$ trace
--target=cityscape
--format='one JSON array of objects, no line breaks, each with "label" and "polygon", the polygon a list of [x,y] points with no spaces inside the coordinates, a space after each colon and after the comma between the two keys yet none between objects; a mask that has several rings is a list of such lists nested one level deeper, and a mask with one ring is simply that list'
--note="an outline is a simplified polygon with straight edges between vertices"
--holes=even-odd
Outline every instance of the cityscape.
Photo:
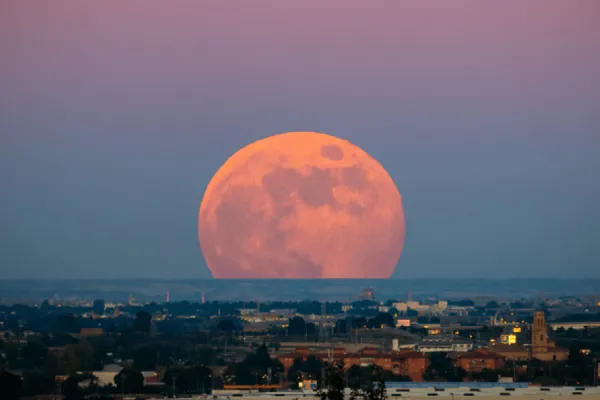
[{"label": "cityscape", "polygon": [[351,390],[366,390],[364,384],[382,379],[389,393],[408,392],[412,396],[425,396],[452,389],[456,394],[491,391],[496,395],[512,391],[528,391],[539,396],[556,395],[562,386],[575,393],[590,394],[597,382],[600,347],[600,296],[547,297],[542,293],[532,298],[416,299],[408,292],[405,298],[380,299],[376,290],[367,287],[346,301],[213,301],[202,295],[200,301],[171,301],[171,292],[166,292],[162,301],[142,302],[131,296],[125,301],[77,298],[63,299],[57,296],[27,305],[3,303],[0,307],[1,361],[4,367],[3,392],[10,391],[11,378],[22,380],[22,393],[27,396],[77,393],[88,397],[105,398],[135,394],[136,398],[167,395],[181,398],[208,395],[230,397],[234,395],[261,396],[277,393],[300,396],[317,395],[330,371],[325,367],[340,362],[343,379]]},{"label": "cityscape", "polygon": [[444,1],[194,0],[44,1],[0,0],[0,400],[415,400],[434,397],[445,399],[511,400],[600,399],[600,0],[448,0]]}]

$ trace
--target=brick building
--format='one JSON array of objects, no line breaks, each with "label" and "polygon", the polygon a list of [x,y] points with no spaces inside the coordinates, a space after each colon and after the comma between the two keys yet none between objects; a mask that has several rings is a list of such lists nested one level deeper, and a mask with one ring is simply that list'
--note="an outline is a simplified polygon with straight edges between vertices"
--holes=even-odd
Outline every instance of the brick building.
[{"label": "brick building", "polygon": [[479,349],[472,352],[458,354],[454,356],[454,365],[463,369],[469,373],[479,373],[486,369],[493,370],[501,369],[504,365],[505,361],[505,357],[497,353],[484,349]]},{"label": "brick building", "polygon": [[531,347],[531,357],[543,361],[562,361],[568,359],[569,355],[569,350],[556,346],[555,342],[549,339],[548,334],[548,329],[545,318],[545,313],[542,311],[536,311],[534,314],[534,319],[532,328]]},{"label": "brick building", "polygon": [[530,330],[530,335],[531,343],[523,344],[499,344],[491,347],[492,350],[510,360],[526,360],[537,359],[541,361],[563,361],[568,359],[570,350],[557,346],[555,342],[549,338],[545,315],[544,311],[535,311],[534,316],[533,323]]},{"label": "brick building", "polygon": [[324,361],[334,360],[343,361],[345,369],[347,369],[355,365],[360,366],[376,365],[397,375],[402,375],[410,377],[412,381],[417,382],[423,381],[423,374],[427,368],[428,364],[428,357],[422,353],[405,351],[393,352],[381,352],[377,349],[367,347],[359,352],[353,353],[349,353],[341,348],[334,348],[326,352],[312,353],[309,348],[298,348],[292,353],[278,357],[286,372],[292,366],[295,359],[300,359],[305,360],[310,355]]}]

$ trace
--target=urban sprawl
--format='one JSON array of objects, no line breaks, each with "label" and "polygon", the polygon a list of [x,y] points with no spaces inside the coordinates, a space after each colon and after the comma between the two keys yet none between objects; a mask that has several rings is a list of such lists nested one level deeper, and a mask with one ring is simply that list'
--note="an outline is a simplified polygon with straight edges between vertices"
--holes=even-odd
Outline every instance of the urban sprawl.
[{"label": "urban sprawl", "polygon": [[53,298],[27,305],[6,302],[0,305],[0,399],[37,398],[94,399],[207,398],[248,398],[303,397],[335,400],[366,398],[373,400],[395,397],[464,396],[486,397],[511,396],[544,400],[552,396],[600,396],[596,388],[600,350],[600,303],[595,297],[527,298],[422,299],[413,300],[409,294],[400,299],[381,301],[373,289],[366,289],[355,298],[344,302],[293,301],[264,302],[216,302],[203,298],[196,302],[171,302],[169,292],[163,303],[139,303],[131,296],[127,302]]}]

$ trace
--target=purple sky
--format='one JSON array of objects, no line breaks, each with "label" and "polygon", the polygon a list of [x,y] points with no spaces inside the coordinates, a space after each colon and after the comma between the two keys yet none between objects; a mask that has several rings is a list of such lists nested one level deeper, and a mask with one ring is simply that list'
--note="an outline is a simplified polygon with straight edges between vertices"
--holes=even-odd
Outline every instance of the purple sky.
[{"label": "purple sky", "polygon": [[0,10],[0,277],[155,277],[180,278],[209,276],[197,240],[196,218],[203,191],[213,173],[235,150],[261,137],[287,131],[321,131],[350,140],[378,159],[393,177],[403,195],[407,234],[403,254],[394,277],[600,276],[600,23],[600,4],[597,0],[463,1],[442,2],[288,1],[42,1],[2,0]]}]

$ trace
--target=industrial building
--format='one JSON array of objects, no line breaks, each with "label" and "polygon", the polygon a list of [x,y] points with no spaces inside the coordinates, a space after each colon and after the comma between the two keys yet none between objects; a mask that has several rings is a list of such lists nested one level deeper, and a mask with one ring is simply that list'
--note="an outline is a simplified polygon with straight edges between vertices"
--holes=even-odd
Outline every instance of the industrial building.
[{"label": "industrial building", "polygon": [[[448,382],[432,383],[388,382],[387,387],[387,398],[390,400],[398,398],[407,398],[441,397],[453,399],[463,397],[475,397],[479,400],[498,400],[509,396],[514,400],[555,400],[558,395],[563,400],[574,400],[582,396],[590,400],[600,400],[600,387],[546,387],[532,386],[525,383],[458,383]],[[177,398],[192,400],[209,399],[220,400],[242,398],[246,400],[273,400],[282,398],[293,399],[318,400],[317,393],[310,390],[305,391],[256,392],[246,391],[214,391],[211,396],[179,397]],[[350,399],[350,392],[348,388],[346,397]]]}]

